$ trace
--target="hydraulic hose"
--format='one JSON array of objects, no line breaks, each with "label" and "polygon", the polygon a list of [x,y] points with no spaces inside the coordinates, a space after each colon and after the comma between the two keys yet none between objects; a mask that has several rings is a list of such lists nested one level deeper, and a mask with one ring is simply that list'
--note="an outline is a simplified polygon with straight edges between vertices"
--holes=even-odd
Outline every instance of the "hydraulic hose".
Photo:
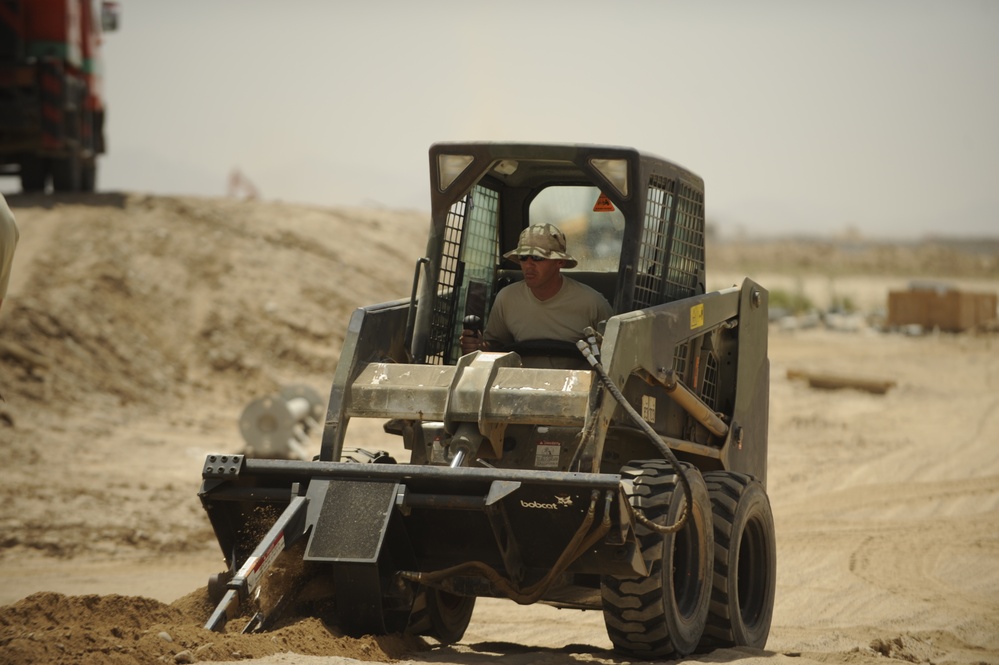
[{"label": "hydraulic hose", "polygon": [[591,495],[591,503],[583,520],[576,532],[556,562],[542,579],[522,589],[486,563],[479,561],[469,561],[440,571],[430,572],[402,571],[400,576],[424,584],[434,584],[456,575],[479,573],[493,584],[496,589],[519,604],[528,605],[537,602],[550,587],[555,580],[577,559],[609,532],[611,525],[610,512],[613,495],[612,491],[606,492],[603,518],[600,525],[590,533],[590,528],[594,522],[599,496],[599,490],[592,490]]},{"label": "hydraulic hose", "polygon": [[668,534],[676,532],[683,527],[693,502],[692,490],[682,467],[670,448],[663,442],[655,431],[629,403],[611,379],[586,340],[578,340],[577,347],[597,374],[605,388],[646,435],[656,448],[670,463],[679,478],[686,500],[682,511],[673,525],[659,525],[648,519],[638,507],[629,504],[629,508],[637,521],[659,534]]}]

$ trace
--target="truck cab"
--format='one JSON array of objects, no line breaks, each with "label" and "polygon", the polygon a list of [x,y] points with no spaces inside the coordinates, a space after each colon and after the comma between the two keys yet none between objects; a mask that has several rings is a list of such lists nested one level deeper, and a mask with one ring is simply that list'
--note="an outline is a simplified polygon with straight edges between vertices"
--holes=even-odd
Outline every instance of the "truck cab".
[{"label": "truck cab", "polygon": [[102,33],[118,28],[118,3],[104,1],[98,5],[90,0],[14,0],[3,4],[4,11],[0,12],[0,176],[18,176],[24,193],[44,192],[50,187],[57,192],[93,192],[96,187],[99,156],[106,152],[105,126],[106,108],[101,57]]}]

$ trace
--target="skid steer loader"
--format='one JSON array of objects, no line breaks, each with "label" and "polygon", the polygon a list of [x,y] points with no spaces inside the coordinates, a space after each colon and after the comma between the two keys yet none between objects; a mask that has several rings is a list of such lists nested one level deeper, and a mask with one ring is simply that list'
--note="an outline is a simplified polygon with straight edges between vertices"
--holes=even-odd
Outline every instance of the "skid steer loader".
[{"label": "skid steer loader", "polygon": [[[228,567],[210,579],[208,592],[217,606],[205,627],[218,631],[237,616],[253,616],[243,630],[266,630],[289,604],[306,603],[349,635],[413,632],[448,644],[462,639],[478,596],[602,611],[615,650],[637,658],[677,657],[722,646],[763,647],[769,634],[775,590],[775,537],[766,484],[768,419],[767,291],[752,281],[708,294],[705,288],[703,180],[679,166],[635,149],[601,145],[438,143],[429,149],[432,221],[425,255],[417,260],[410,298],[361,308],[352,315],[331,389],[320,453],[313,461],[250,458],[215,453],[206,459],[200,495]],[[469,321],[487,321],[496,292],[521,278],[518,266],[502,259],[526,226],[550,222],[562,230],[579,265],[565,273],[605,294],[615,314],[594,329],[580,330],[577,345],[550,340],[523,341],[500,352],[460,353],[459,336]],[[386,455],[348,455],[349,423],[378,418],[387,432],[401,437],[408,462]]]}]

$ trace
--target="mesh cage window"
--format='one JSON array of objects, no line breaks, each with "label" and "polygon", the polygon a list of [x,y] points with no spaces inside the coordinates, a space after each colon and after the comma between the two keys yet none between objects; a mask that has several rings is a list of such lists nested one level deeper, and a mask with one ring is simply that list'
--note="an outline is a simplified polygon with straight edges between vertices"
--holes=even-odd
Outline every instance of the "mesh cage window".
[{"label": "mesh cage window", "polygon": [[718,409],[717,401],[718,389],[718,362],[717,358],[713,352],[707,352],[704,362],[704,375],[701,390],[701,399],[714,410]]},{"label": "mesh cage window", "polygon": [[699,283],[704,267],[703,194],[683,183],[658,175],[652,175],[648,185],[645,217],[640,241],[633,307],[639,309],[696,295],[699,291]]},{"label": "mesh cage window", "polygon": [[435,296],[432,309],[426,359],[427,364],[444,364],[445,354],[449,347],[449,336],[454,318],[456,287],[460,279],[459,271],[460,241],[467,208],[472,195],[453,204],[446,218]]},{"label": "mesh cage window", "polygon": [[678,375],[686,380],[688,363],[689,349],[689,343],[683,343],[676,345],[674,350],[673,369]]},{"label": "mesh cage window", "polygon": [[645,216],[640,243],[633,307],[637,309],[642,309],[659,303],[663,280],[665,276],[666,247],[668,242],[669,222],[672,214],[673,196],[670,192],[670,181],[660,176],[653,176],[650,180],[648,190]]},{"label": "mesh cage window", "polygon": [[431,318],[426,360],[426,364],[448,364],[457,356],[462,321],[458,314],[464,310],[469,279],[484,281],[491,297],[493,271],[498,260],[498,192],[476,185],[465,198],[453,204],[446,217],[435,298]]},{"label": "mesh cage window", "polygon": [[704,243],[703,220],[704,215],[703,194],[679,182],[678,204],[671,238],[669,268],[666,281],[665,301],[668,302],[696,295],[699,291],[698,284],[704,264]]},{"label": "mesh cage window", "polygon": [[[472,190],[468,213],[468,222],[464,235],[461,255],[463,270],[462,284],[459,294],[458,312],[465,313],[469,290],[468,285],[473,280],[485,286],[484,300],[486,308],[491,303],[494,287],[494,273],[499,260],[499,240],[498,236],[499,202],[499,193],[481,186],[477,186]],[[460,353],[459,341],[463,325],[461,316],[455,316],[451,336],[452,346],[450,358],[457,358]],[[483,322],[488,315],[488,311],[484,311]]]}]

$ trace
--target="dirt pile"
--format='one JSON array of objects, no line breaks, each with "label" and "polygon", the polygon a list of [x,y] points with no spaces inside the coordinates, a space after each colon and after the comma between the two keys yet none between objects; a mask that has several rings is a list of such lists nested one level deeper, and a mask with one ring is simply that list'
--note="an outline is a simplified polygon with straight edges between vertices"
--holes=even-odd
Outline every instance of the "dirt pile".
[{"label": "dirt pile", "polygon": [[204,549],[212,538],[196,497],[198,465],[199,450],[191,451],[189,442],[214,434],[215,450],[236,452],[243,445],[234,423],[245,403],[286,383],[307,383],[326,394],[348,319],[354,307],[408,295],[414,262],[429,221],[418,213],[333,210],[221,200],[105,195],[83,200],[11,198],[23,234],[15,260],[10,293],[0,317],[0,409],[0,465],[10,470],[0,491],[6,509],[0,515],[0,561],[24,549],[50,556],[156,554]]},{"label": "dirt pile", "polygon": [[201,628],[212,610],[202,589],[168,604],[146,598],[109,595],[66,596],[55,593],[38,593],[0,609],[0,664],[46,663],[51,665],[72,664],[144,665],[155,662],[180,663],[250,659],[292,651],[303,655],[330,656],[360,660],[391,661],[426,648],[419,638],[392,635],[355,639],[342,636],[315,618],[297,619],[266,634],[240,634],[236,625],[224,633],[215,633]]},{"label": "dirt pile", "polygon": [[31,402],[92,407],[96,402],[109,407],[150,404],[200,391],[222,394],[271,390],[280,377],[332,377],[348,317],[355,307],[407,295],[415,259],[422,250],[428,220],[418,213],[324,210],[283,205],[186,198],[105,195],[88,203],[24,207],[15,196],[16,214],[26,236],[15,259],[15,274],[23,288],[6,304],[1,323],[4,362],[0,382],[8,397],[23,397]]},{"label": "dirt pile", "polygon": [[[311,384],[323,395],[328,389],[348,319],[353,308],[406,295],[429,220],[417,213],[336,210],[187,198],[106,195],[78,202],[11,197],[23,236],[15,260],[11,292],[0,318],[0,384],[8,426],[0,426],[0,465],[17,470],[0,491],[5,501],[0,559],[12,548],[25,547],[58,556],[121,553],[122,548],[160,553],[200,548],[210,534],[195,498],[196,466],[171,477],[149,471],[176,468],[178,446],[208,432],[218,432],[218,450],[234,452],[243,444],[232,425],[245,403],[288,382]],[[52,482],[53,464],[59,460],[58,482]],[[90,473],[107,480],[95,485]]]}]

